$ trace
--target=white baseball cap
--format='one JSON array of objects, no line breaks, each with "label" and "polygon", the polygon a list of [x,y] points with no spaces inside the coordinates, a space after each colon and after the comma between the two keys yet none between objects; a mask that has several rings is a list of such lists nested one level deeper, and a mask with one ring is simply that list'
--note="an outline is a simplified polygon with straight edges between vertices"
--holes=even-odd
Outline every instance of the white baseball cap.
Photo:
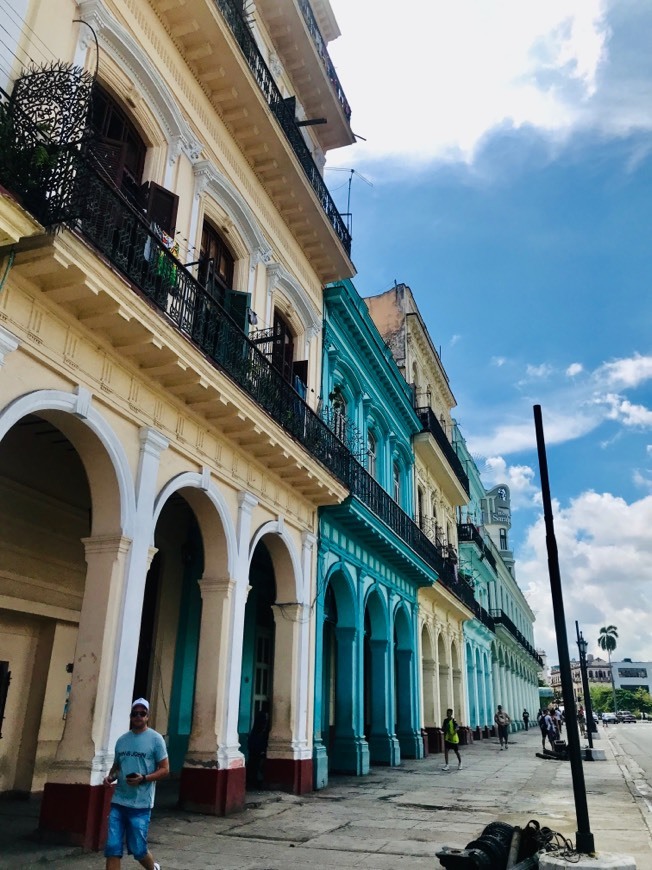
[{"label": "white baseball cap", "polygon": [[139,698],[134,700],[131,706],[132,711],[136,706],[141,706],[145,708],[149,713],[150,706],[149,702],[144,698]]}]

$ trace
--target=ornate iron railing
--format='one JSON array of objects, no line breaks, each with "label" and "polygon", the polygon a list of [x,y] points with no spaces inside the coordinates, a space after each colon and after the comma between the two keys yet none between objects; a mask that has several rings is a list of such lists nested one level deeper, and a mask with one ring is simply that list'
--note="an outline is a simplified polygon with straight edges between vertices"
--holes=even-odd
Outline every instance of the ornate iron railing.
[{"label": "ornate iron railing", "polygon": [[496,561],[493,554],[485,542],[483,537],[478,528],[473,523],[463,523],[458,525],[458,540],[461,542],[473,542],[478,548],[482,558],[486,558],[487,562],[496,570]]},{"label": "ornate iron railing", "polygon": [[350,476],[348,483],[352,495],[360,500],[437,573],[440,582],[473,610],[475,603],[473,589],[463,575],[457,575],[451,562],[443,557],[438,549],[410,516],[394,501],[389,494],[361,464],[353,459],[350,466]]},{"label": "ornate iron railing", "polygon": [[431,433],[435,441],[444,454],[451,468],[460,482],[467,495],[471,494],[470,493],[468,476],[464,470],[462,463],[445,433],[433,410],[429,406],[416,409],[424,431],[427,431]]},{"label": "ornate iron railing", "polygon": [[351,457],[347,448],[259,351],[229,314],[183,265],[175,258],[152,230],[142,214],[104,176],[92,157],[75,146],[63,146],[49,142],[45,133],[32,125],[3,92],[0,100],[0,183],[14,194],[45,228],[53,228],[63,224],[80,233],[191,342],[344,484],[348,481]]},{"label": "ornate iron railing", "polygon": [[321,33],[310,4],[307,0],[299,0],[299,6],[303,15],[307,28],[311,35],[314,44],[326,70],[329,79],[347,119],[350,120],[351,114],[351,110],[336,72],[329,54],[326,43]]},{"label": "ornate iron railing", "polygon": [[216,6],[222,14],[242,52],[247,63],[270,108],[291,145],[332,227],[349,256],[351,249],[351,237],[329,192],[296,123],[294,100],[285,100],[259,50],[250,28],[234,0],[214,0]]},{"label": "ornate iron railing", "polygon": [[533,647],[513,622],[502,609],[491,611],[491,615],[496,625],[502,624],[509,632],[542,668],[544,666],[541,658]]}]

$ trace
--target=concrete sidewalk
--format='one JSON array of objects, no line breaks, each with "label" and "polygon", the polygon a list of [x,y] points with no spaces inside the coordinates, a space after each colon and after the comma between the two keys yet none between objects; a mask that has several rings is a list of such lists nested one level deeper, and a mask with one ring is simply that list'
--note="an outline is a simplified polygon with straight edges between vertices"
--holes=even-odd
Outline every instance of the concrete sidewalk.
[{"label": "concrete sidewalk", "polygon": [[[532,818],[574,840],[576,827],[569,763],[538,759],[534,753],[541,748],[539,728],[514,735],[508,751],[500,751],[497,740],[481,741],[463,749],[463,770],[442,771],[443,755],[405,762],[400,768],[375,768],[368,777],[334,777],[328,789],[302,797],[266,792],[249,793],[246,811],[226,819],[187,814],[174,809],[174,783],[160,789],[150,835],[152,851],[164,870],[194,870],[201,867],[217,870],[322,870],[326,868],[380,870],[435,868],[440,866],[434,854],[443,846],[463,847],[480,833],[485,825],[496,819],[523,826]],[[607,761],[584,764],[592,831],[599,851],[622,852],[635,856],[639,870],[652,869],[652,846],[647,805],[631,787],[626,766],[620,767],[605,734],[598,745],[606,751]],[[0,802],[0,868],[38,868],[45,864],[75,870],[99,870],[105,865],[102,856],[68,848],[42,846],[30,838],[38,810],[33,803]],[[126,858],[123,867],[139,866]]]}]

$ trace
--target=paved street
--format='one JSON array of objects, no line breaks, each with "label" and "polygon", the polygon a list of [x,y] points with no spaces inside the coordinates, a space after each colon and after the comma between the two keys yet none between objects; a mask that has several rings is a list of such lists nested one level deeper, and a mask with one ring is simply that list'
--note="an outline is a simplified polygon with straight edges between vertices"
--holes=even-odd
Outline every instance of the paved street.
[{"label": "paved street", "polygon": [[[301,797],[265,792],[250,794],[246,811],[226,819],[186,814],[174,809],[173,788],[161,789],[151,833],[152,849],[164,870],[194,870],[199,867],[220,870],[278,870],[289,867],[305,870],[360,868],[386,870],[439,867],[435,854],[443,845],[462,846],[479,834],[486,823],[497,819],[523,825],[532,818],[574,839],[575,823],[569,764],[538,759],[534,754],[541,746],[538,730],[513,735],[513,745],[503,753],[494,739],[463,748],[464,769],[441,772],[442,756],[432,756],[420,762],[407,762],[397,769],[375,768],[367,778],[335,777],[329,789]],[[652,816],[634,783],[636,768],[624,753],[616,727],[601,735],[597,745],[606,750],[607,761],[585,764],[591,823],[598,850],[629,853],[636,858],[639,870],[652,868],[652,847],[648,825]],[[103,858],[62,847],[44,847],[25,836],[33,827],[36,808],[29,804],[1,803],[0,868],[36,868],[45,864],[75,870],[100,870],[104,865]],[[129,859],[123,867],[137,866]]]}]

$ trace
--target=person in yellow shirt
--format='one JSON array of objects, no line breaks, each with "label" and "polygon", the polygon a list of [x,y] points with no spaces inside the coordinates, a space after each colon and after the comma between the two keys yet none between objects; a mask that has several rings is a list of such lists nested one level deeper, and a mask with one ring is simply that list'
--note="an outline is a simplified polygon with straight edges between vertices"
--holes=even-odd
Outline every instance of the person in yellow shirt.
[{"label": "person in yellow shirt", "polygon": [[449,708],[445,719],[443,723],[444,741],[445,764],[441,769],[445,771],[450,770],[449,761],[449,750],[453,750],[458,760],[458,770],[462,769],[462,760],[459,751],[459,726],[453,717],[453,710]]}]

